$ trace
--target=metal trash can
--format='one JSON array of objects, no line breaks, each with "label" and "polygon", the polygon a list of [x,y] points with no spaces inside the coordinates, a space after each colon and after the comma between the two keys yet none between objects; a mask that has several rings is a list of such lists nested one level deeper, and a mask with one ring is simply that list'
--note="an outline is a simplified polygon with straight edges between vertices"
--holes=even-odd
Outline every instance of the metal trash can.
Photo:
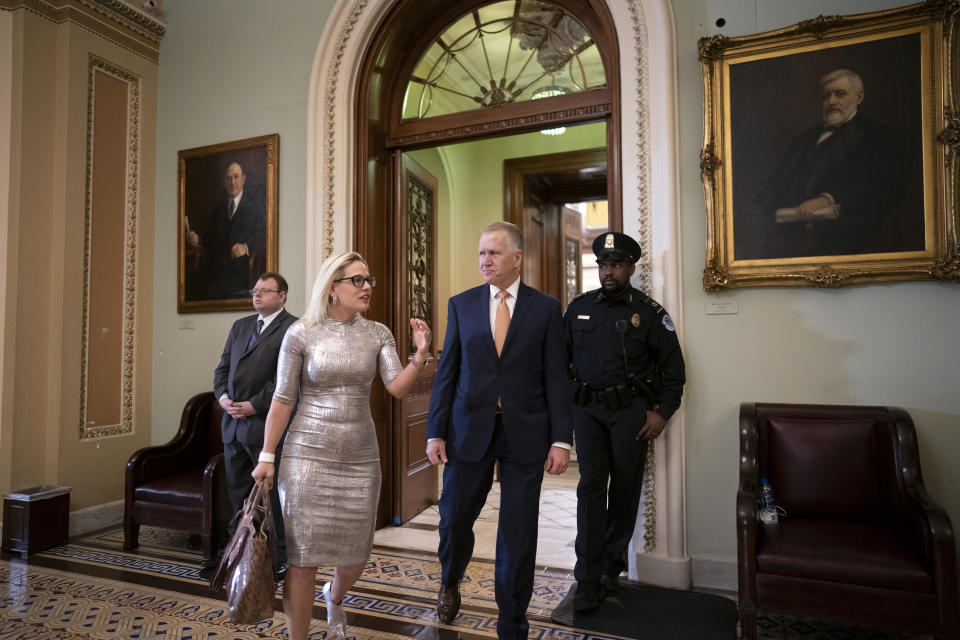
[{"label": "metal trash can", "polygon": [[3,510],[2,549],[28,554],[67,543],[69,535],[70,487],[61,487],[53,485],[41,485],[12,492],[4,497]]}]

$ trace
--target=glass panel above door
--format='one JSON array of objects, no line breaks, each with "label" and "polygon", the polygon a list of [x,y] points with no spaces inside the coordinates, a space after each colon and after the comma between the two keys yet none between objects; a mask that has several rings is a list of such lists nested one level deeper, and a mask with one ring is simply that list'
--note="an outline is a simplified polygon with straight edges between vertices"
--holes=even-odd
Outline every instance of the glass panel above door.
[{"label": "glass panel above door", "polygon": [[417,63],[407,84],[402,113],[403,120],[413,120],[574,93],[605,86],[606,80],[600,53],[592,35],[575,16],[555,3],[544,0],[503,0],[478,7],[454,21],[431,43]]}]

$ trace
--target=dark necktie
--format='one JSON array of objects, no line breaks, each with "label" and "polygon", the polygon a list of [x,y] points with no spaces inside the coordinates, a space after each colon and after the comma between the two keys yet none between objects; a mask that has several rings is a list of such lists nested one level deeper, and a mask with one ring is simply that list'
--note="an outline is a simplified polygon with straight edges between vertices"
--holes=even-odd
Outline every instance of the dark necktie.
[{"label": "dark necktie", "polygon": [[250,339],[248,343],[248,348],[252,346],[261,332],[264,324],[264,319],[258,319],[256,326],[254,330],[251,335]]},{"label": "dark necktie", "polygon": [[235,200],[231,198],[228,203],[228,219],[231,220],[234,214],[236,205]]}]

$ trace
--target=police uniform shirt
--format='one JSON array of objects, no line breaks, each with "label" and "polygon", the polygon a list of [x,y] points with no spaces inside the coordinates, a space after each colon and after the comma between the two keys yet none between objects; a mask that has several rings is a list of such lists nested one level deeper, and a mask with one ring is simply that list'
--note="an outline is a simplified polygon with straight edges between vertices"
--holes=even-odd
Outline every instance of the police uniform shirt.
[{"label": "police uniform shirt", "polygon": [[[624,365],[624,346],[626,350],[630,371],[644,379],[654,375],[656,369],[660,370],[662,379],[657,412],[668,420],[679,406],[685,379],[684,363],[675,328],[670,317],[660,305],[629,285],[622,299],[607,302],[601,288],[582,294],[570,303],[563,317],[574,378],[596,390],[628,383]],[[621,335],[617,330],[617,320],[621,320],[625,330],[621,344]]]}]

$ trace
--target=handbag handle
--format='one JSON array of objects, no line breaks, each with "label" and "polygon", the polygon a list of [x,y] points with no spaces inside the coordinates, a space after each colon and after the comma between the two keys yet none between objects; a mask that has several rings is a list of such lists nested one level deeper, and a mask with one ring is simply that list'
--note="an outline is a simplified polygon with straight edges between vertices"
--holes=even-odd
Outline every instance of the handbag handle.
[{"label": "handbag handle", "polygon": [[[254,483],[250,493],[234,517],[231,526],[235,526],[235,532],[226,546],[216,569],[210,581],[210,590],[219,591],[223,586],[231,567],[241,554],[242,546],[248,542],[250,530],[255,535],[261,531],[266,523],[272,521],[270,509],[269,492],[263,490],[262,483]],[[264,513],[260,527],[255,527],[254,516],[258,508],[263,509]],[[245,518],[251,523],[252,527],[241,526]]]}]

